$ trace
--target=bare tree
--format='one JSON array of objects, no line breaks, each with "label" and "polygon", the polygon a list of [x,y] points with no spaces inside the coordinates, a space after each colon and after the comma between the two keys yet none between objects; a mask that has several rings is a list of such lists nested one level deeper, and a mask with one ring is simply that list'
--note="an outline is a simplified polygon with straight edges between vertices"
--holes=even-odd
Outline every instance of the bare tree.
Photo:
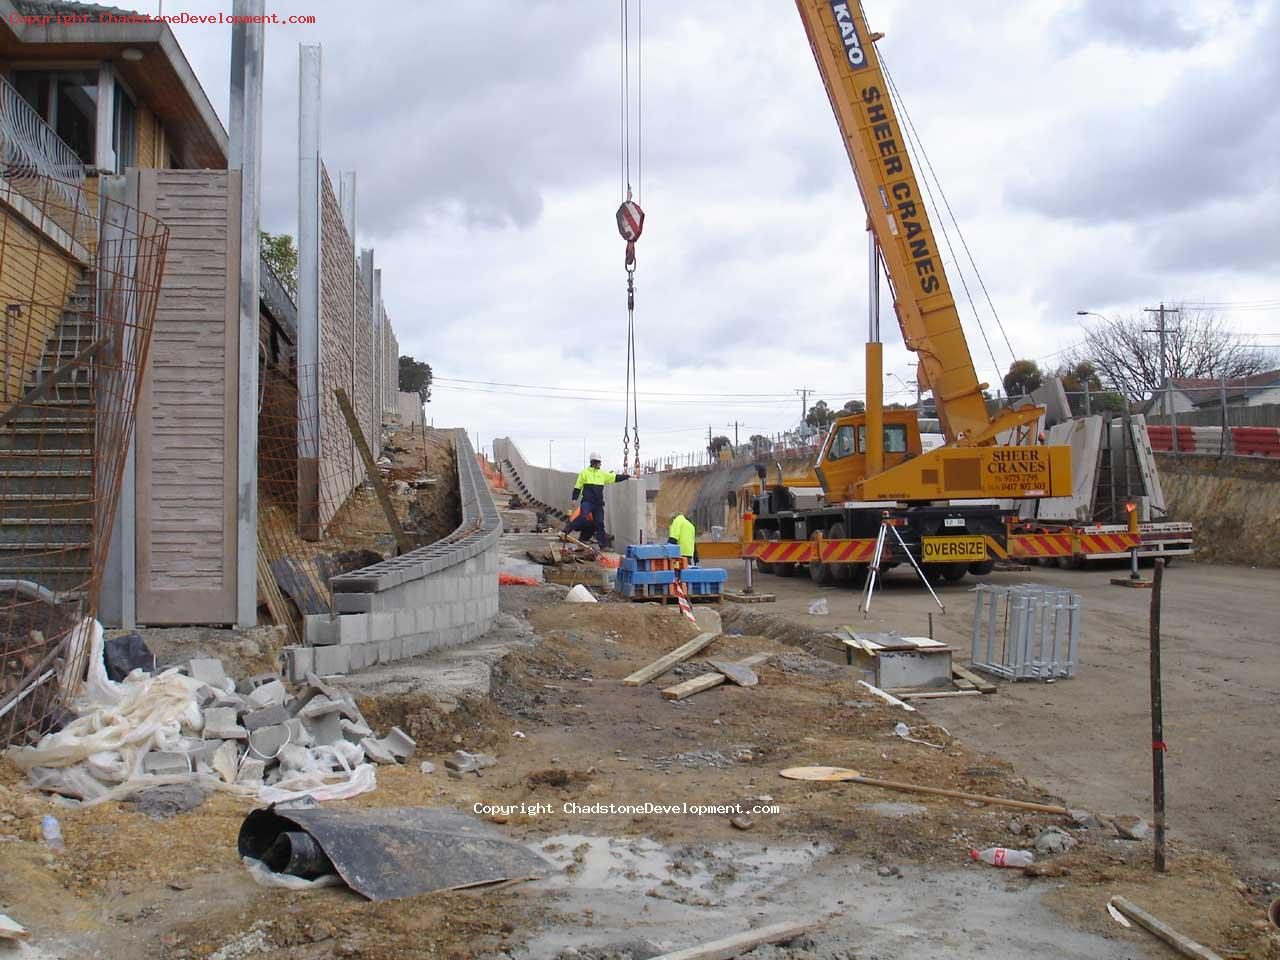
[{"label": "bare tree", "polygon": [[[1138,401],[1155,393],[1161,386],[1160,337],[1152,331],[1153,318],[1147,313],[1118,316],[1085,324],[1083,343],[1065,358],[1065,365],[1074,367],[1084,363],[1092,367],[1103,386],[1112,388],[1130,401]],[[1165,362],[1167,375],[1176,378],[1214,379],[1243,377],[1268,370],[1273,360],[1266,349],[1240,339],[1214,312],[1181,305],[1178,313],[1166,320]]]}]

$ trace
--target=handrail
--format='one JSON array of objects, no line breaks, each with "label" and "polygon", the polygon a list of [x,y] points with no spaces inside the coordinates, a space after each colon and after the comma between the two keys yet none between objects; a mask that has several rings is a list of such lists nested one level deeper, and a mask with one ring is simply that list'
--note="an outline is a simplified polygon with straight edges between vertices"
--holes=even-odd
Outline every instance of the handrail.
[{"label": "handrail", "polygon": [[53,189],[84,216],[90,215],[82,188],[87,168],[75,152],[19,93],[9,82],[0,77],[0,136],[4,177],[13,179],[15,171],[38,174],[52,182]]}]

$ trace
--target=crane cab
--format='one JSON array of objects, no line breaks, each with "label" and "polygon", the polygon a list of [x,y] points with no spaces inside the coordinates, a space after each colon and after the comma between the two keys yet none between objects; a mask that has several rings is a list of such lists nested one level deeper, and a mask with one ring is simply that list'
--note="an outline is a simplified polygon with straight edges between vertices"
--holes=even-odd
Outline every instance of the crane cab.
[{"label": "crane cab", "polygon": [[[815,470],[828,502],[855,499],[855,486],[867,476],[867,457],[866,414],[855,414],[837,419],[830,429],[815,463]],[[883,415],[884,468],[888,469],[920,455],[922,450],[918,413],[915,409],[897,410],[885,409]]]}]

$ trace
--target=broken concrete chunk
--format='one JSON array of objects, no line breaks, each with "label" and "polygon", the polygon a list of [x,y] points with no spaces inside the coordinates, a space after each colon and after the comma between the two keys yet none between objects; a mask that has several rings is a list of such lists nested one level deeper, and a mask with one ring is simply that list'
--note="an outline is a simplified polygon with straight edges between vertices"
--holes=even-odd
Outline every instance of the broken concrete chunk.
[{"label": "broken concrete chunk", "polygon": [[263,727],[285,724],[289,718],[283,706],[276,704],[272,704],[261,709],[255,710],[246,714],[243,719],[243,726],[251,733]]},{"label": "broken concrete chunk", "polygon": [[250,757],[267,761],[275,760],[281,749],[289,740],[289,729],[284,723],[260,728],[249,734]]},{"label": "broken concrete chunk", "polygon": [[422,761],[420,765],[420,771],[424,774],[430,774],[434,772],[435,768],[435,764],[429,761]]},{"label": "broken concrete chunk", "polygon": [[1148,824],[1143,818],[1133,815],[1124,815],[1113,818],[1112,823],[1118,834],[1125,839],[1136,840],[1142,840],[1148,832]]},{"label": "broken concrete chunk", "polygon": [[211,764],[213,756],[225,741],[217,739],[206,739],[187,752],[193,766],[200,764]]},{"label": "broken concrete chunk", "polygon": [[248,738],[248,731],[237,722],[237,713],[234,707],[212,707],[204,710],[204,734],[206,739],[218,739],[227,740]]},{"label": "broken concrete chunk", "polygon": [[1052,855],[1065,852],[1075,847],[1078,841],[1063,830],[1055,826],[1050,826],[1043,830],[1034,842],[1033,846],[1038,853]]},{"label": "broken concrete chunk", "polygon": [[373,736],[373,731],[366,723],[356,723],[344,718],[340,723],[345,739],[353,743],[357,743],[366,738]]},{"label": "broken concrete chunk", "polygon": [[272,705],[283,705],[288,697],[287,691],[280,679],[272,678],[267,682],[257,686],[246,695],[249,702],[258,707],[264,707]]},{"label": "broken concrete chunk", "polygon": [[399,728],[393,726],[389,734],[383,738],[382,745],[398,760],[404,760],[411,756],[416,748],[416,742]]},{"label": "broken concrete chunk", "polygon": [[213,658],[192,658],[188,664],[188,674],[192,679],[224,692],[227,688],[227,676],[220,660]]},{"label": "broken concrete chunk", "polygon": [[236,783],[257,784],[262,782],[265,771],[265,761],[246,756],[241,762],[236,778]]},{"label": "broken concrete chunk", "polygon": [[178,775],[192,772],[192,766],[187,754],[178,752],[162,751],[151,751],[143,757],[143,768],[146,773],[154,775]]},{"label": "broken concrete chunk", "polygon": [[336,712],[329,712],[303,722],[316,745],[325,746],[334,744],[344,739],[342,731],[340,714]]},{"label": "broken concrete chunk", "polygon": [[290,744],[299,746],[310,747],[315,743],[313,736],[307,729],[303,721],[298,718],[293,718],[285,722],[290,731]]},{"label": "broken concrete chunk", "polygon": [[1069,814],[1072,820],[1072,827],[1079,829],[1092,829],[1096,828],[1100,825],[1098,820],[1091,812],[1084,810],[1070,810]]},{"label": "broken concrete chunk", "polygon": [[231,783],[235,781],[238,769],[239,750],[235,741],[227,740],[222,743],[215,753],[211,761],[211,766],[218,776],[226,783]]},{"label": "broken concrete chunk", "polygon": [[359,743],[364,750],[367,758],[375,763],[385,765],[394,765],[397,761],[395,756],[379,741],[370,738],[366,738]]}]

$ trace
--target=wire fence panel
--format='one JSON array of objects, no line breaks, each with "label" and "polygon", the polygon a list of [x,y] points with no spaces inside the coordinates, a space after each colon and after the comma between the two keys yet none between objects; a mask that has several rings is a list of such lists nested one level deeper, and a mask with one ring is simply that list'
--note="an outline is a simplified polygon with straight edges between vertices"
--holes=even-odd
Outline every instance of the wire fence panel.
[{"label": "wire fence panel", "polygon": [[3,305],[3,380],[0,384],[0,635],[0,746],[24,742],[56,726],[84,671],[88,630],[80,626],[96,614],[152,330],[168,241],[168,227],[133,207],[105,197],[87,202],[80,187],[9,166],[0,184],[0,300]]}]

